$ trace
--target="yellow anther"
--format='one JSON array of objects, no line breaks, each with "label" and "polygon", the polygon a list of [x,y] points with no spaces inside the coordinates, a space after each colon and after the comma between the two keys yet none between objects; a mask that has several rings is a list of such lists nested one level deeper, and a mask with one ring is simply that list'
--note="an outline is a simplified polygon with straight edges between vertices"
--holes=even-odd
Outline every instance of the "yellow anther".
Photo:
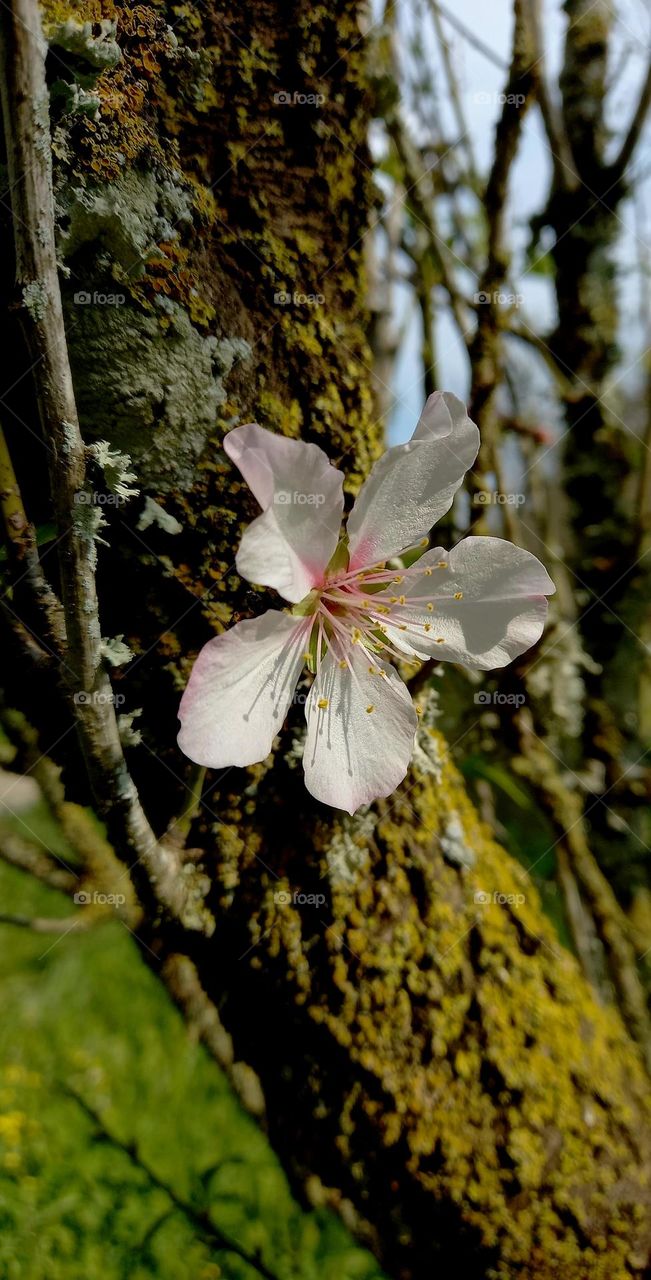
[{"label": "yellow anther", "polygon": [[389,598],[389,602],[392,604],[398,603],[399,597],[395,596],[393,596]]},{"label": "yellow anther", "polygon": [[418,716],[422,715],[422,708],[419,704],[415,704],[415,709],[416,713]]},{"label": "yellow anther", "polygon": [[433,603],[429,602],[431,603],[427,603],[426,608],[428,612],[433,612],[433,607],[434,609]]},{"label": "yellow anther", "polygon": [[402,606],[406,603],[406,597],[402,594],[399,598],[399,602]]},{"label": "yellow anther", "polygon": [[425,548],[429,545],[429,538],[425,537],[420,541],[419,545],[420,547]]},{"label": "yellow anther", "polygon": [[407,625],[405,624],[400,624],[398,629],[403,630],[407,630]]},{"label": "yellow anther", "polygon": [[301,658],[305,661],[309,661],[311,655],[308,653],[303,653]]},{"label": "yellow anther", "polygon": [[437,638],[436,639],[436,643],[443,643],[445,642],[445,638],[443,637],[439,637]]},{"label": "yellow anther", "polygon": [[341,659],[339,662],[339,666],[342,670],[347,668],[347,663],[345,659]]},{"label": "yellow anther", "polygon": [[448,562],[443,560],[438,562],[437,567],[441,569],[447,568],[448,566]]},{"label": "yellow anther", "polygon": [[388,606],[378,605],[376,608],[376,612],[384,614],[390,614],[391,610]]},{"label": "yellow anther", "polygon": [[431,576],[434,570],[430,567],[428,567],[424,569],[425,576]]},{"label": "yellow anther", "polygon": [[425,624],[424,625],[424,631],[427,632],[431,631],[431,624],[427,623]]},{"label": "yellow anther", "polygon": [[378,674],[377,668],[372,665],[368,667],[368,673],[372,675],[374,675]]},{"label": "yellow anther", "polygon": [[328,699],[322,698],[318,700],[317,705],[319,709],[328,709],[329,703]]},{"label": "yellow anther", "polygon": [[373,704],[369,704],[366,708],[367,713],[372,713],[374,709],[374,705]]},{"label": "yellow anther", "polygon": [[457,592],[453,595],[455,600],[459,600],[463,598],[463,592]]},{"label": "yellow anther", "polygon": [[359,628],[353,628],[352,633],[352,639],[353,643],[358,643],[362,637],[362,633]]},{"label": "yellow anther", "polygon": [[404,580],[404,575],[400,575],[393,578],[393,582],[399,584],[403,582]]}]

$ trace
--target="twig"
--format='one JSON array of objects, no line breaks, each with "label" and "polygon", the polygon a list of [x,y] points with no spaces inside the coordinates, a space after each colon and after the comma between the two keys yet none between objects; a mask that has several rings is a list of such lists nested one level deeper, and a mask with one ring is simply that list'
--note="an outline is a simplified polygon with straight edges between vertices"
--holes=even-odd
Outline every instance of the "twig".
[{"label": "twig", "polygon": [[105,819],[116,851],[135,866],[142,892],[176,916],[182,915],[187,898],[187,879],[181,875],[179,854],[158,841],[146,817],[124,759],[108,675],[101,665],[99,617],[95,578],[96,545],[99,511],[89,503],[77,504],[76,499],[86,484],[86,457],[77,414],[67,347],[56,259],[48,95],[45,72],[46,49],[36,0],[10,0],[1,10],[0,41],[0,78],[13,211],[18,282],[35,360],[34,371],[50,458],[51,487],[58,529],[64,540],[60,560],[62,592],[68,642],[65,667],[73,673],[67,679],[71,694],[82,692],[88,696],[74,703],[84,755],[99,811]]},{"label": "twig", "polygon": [[52,588],[46,579],[40,562],[34,525],[27,518],[4,432],[0,425],[0,508],[6,536],[8,557],[13,583],[25,579],[34,601],[39,619],[43,623],[46,637],[52,647],[60,654],[65,642],[65,629],[61,604]]},{"label": "twig", "polygon": [[161,969],[161,975],[173,1000],[182,1013],[186,1023],[200,1040],[228,1078],[245,1109],[259,1121],[265,1116],[265,1100],[260,1083],[252,1068],[245,1063],[234,1061],[232,1038],[222,1024],[218,1011],[201,984],[195,964],[188,956],[174,952],[166,958]]},{"label": "twig", "polygon": [[633,117],[618,154],[610,170],[613,178],[623,177],[637,147],[651,104],[651,61],[650,61]]},{"label": "twig", "polygon": [[47,850],[28,840],[3,824],[0,828],[0,857],[8,864],[28,873],[51,888],[70,894],[75,890],[80,877],[57,862],[55,857]]},{"label": "twig", "polygon": [[540,0],[528,0],[532,33],[534,44],[534,59],[532,65],[534,76],[536,95],[549,142],[556,185],[562,190],[572,191],[577,189],[580,184],[569,136],[566,129],[562,112],[558,110],[551,96],[547,80],[544,51],[544,45],[541,28]]},{"label": "twig", "polygon": [[70,933],[86,932],[101,923],[105,923],[112,917],[112,913],[93,914],[89,912],[83,915],[76,915],[65,917],[32,917],[0,913],[0,925],[9,925],[27,929],[40,934],[60,934],[64,936]]}]

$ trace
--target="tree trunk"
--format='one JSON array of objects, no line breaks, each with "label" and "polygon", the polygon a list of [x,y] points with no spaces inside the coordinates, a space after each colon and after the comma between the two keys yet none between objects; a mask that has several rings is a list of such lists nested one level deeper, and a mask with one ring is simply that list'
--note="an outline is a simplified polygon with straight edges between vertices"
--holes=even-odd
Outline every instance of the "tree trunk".
[{"label": "tree trunk", "polygon": [[[544,918],[532,883],[480,825],[440,737],[424,728],[412,772],[394,797],[352,820],[318,806],[304,791],[299,756],[302,708],[297,702],[270,762],[209,777],[184,855],[198,892],[180,920],[150,913],[140,928],[144,955],[166,975],[174,996],[188,1010],[182,979],[190,958],[226,1029],[216,1056],[238,1060],[240,1092],[259,1110],[252,1068],[262,1089],[268,1132],[301,1196],[336,1207],[396,1277],[431,1277],[435,1263],[462,1266],[469,1277],[606,1280],[643,1274],[650,1254],[648,1079],[615,1013],[600,1008]],[[103,439],[130,453],[142,497],[128,505],[107,504],[98,578],[103,636],[125,636],[135,658],[113,675],[126,714],[141,708],[142,745],[127,748],[130,767],[157,835],[186,805],[191,772],[174,745],[178,700],[200,643],[238,617],[262,610],[272,597],[238,580],[232,563],[241,528],[257,512],[220,448],[225,429],[253,417],[269,428],[320,443],[357,484],[381,446],[372,406],[360,256],[371,204],[361,11],[352,0],[321,7],[262,0],[253,5],[114,6],[110,0],[49,0],[44,4],[66,325],[82,431],[87,441]],[[32,675],[21,706],[41,731],[41,747],[62,763],[71,794],[89,798],[72,733],[56,744],[71,712],[46,671]],[[39,525],[50,515],[43,452],[13,417],[6,431],[30,517]],[[24,376],[9,398],[13,413],[34,426],[34,399]],[[25,370],[25,353],[10,323],[8,340]]]}]

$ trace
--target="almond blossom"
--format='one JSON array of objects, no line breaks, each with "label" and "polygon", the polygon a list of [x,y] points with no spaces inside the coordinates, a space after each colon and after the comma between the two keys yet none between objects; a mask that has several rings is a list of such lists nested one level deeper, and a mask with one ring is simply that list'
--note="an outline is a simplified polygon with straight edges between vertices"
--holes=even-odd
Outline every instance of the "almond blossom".
[{"label": "almond blossom", "polygon": [[[210,640],[199,653],[180,707],[179,747],[194,762],[216,769],[263,762],[288,713],[304,666],[315,676],[305,703],[307,730],[303,761],[306,787],[319,801],[351,812],[394,791],[408,772],[418,720],[409,690],[392,664],[396,660],[445,660],[483,671],[502,667],[533,645],[542,633],[553,583],[536,556],[499,538],[475,536],[464,539],[451,551],[428,548],[430,528],[448,511],[479,446],[479,434],[458,397],[438,391],[429,397],[410,442],[388,449],[374,465],[355,502],[343,532],[343,477],[318,446],[282,437],[251,423],[229,431],[223,444],[263,510],[244,533],[236,559],[237,571],[250,582],[274,588],[292,608],[268,611]],[[408,567],[401,567],[399,556],[417,547],[419,555]]]}]

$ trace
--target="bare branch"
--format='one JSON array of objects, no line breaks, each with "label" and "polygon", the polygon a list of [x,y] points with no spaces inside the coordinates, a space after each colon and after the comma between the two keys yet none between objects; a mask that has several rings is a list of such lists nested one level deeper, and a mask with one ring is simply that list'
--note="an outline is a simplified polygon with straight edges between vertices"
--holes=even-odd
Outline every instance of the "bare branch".
[{"label": "bare branch", "polygon": [[651,105],[651,61],[650,61],[633,117],[611,171],[614,177],[622,177],[629,165],[641,136]]},{"label": "bare branch", "polygon": [[60,568],[68,644],[66,655],[67,681],[71,694],[82,692],[88,696],[74,702],[83,750],[99,811],[105,817],[116,851],[135,866],[142,892],[179,916],[187,899],[186,879],[181,876],[179,854],[158,841],[145,815],[123,755],[109,678],[101,664],[99,615],[95,579],[96,542],[100,513],[92,504],[75,502],[86,485],[85,451],[79,425],[68,356],[56,257],[47,84],[45,74],[45,44],[36,0],[13,0],[2,8],[0,48],[0,78],[16,242],[17,277],[35,361],[35,375],[46,439],[49,445],[51,485],[57,525],[63,540]]}]

